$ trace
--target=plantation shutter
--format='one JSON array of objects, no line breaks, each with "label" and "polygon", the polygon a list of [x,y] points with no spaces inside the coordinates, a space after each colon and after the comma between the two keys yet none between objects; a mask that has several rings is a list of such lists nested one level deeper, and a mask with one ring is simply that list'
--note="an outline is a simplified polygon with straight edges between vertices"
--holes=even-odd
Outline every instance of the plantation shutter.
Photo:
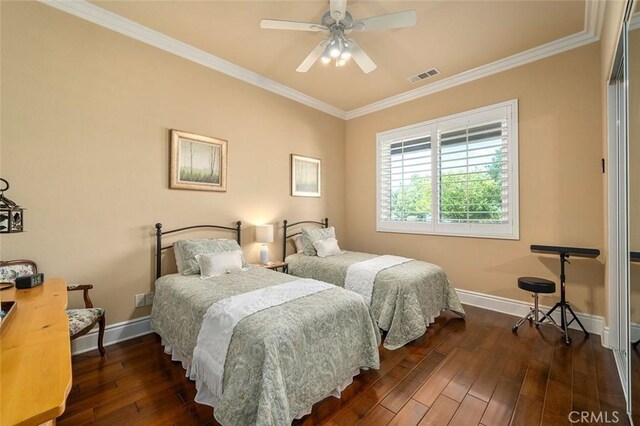
[{"label": "plantation shutter", "polygon": [[519,238],[518,197],[518,142],[517,99],[463,113],[379,133],[377,137],[377,230],[383,232],[398,232],[514,239]]},{"label": "plantation shutter", "polygon": [[378,170],[379,182],[379,220],[387,222],[427,222],[431,220],[431,137],[429,133],[400,140],[382,142],[379,146],[379,166]]},{"label": "plantation shutter", "polygon": [[461,126],[455,123],[450,126],[444,123],[438,127],[438,178],[437,182],[438,204],[438,223],[491,224],[509,224],[511,209],[509,198],[509,137],[508,120],[505,113],[505,117],[486,121],[469,121]]}]

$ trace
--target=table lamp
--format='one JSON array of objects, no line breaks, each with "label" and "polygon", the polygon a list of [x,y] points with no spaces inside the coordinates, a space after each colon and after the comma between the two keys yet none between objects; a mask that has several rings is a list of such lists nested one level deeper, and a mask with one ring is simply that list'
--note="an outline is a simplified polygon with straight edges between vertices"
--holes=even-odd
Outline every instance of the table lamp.
[{"label": "table lamp", "polygon": [[267,244],[273,242],[274,238],[274,232],[273,225],[269,224],[265,225],[256,225],[256,242],[262,243],[260,254],[260,263],[265,264],[269,263],[269,257]]}]

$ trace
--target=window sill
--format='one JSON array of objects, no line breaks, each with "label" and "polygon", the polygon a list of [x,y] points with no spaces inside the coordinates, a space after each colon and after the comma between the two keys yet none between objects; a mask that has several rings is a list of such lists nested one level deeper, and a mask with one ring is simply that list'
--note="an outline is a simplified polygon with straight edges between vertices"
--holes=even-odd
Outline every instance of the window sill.
[{"label": "window sill", "polygon": [[439,236],[448,237],[477,238],[488,239],[509,240],[520,241],[518,230],[514,233],[481,233],[465,232],[439,231],[420,229],[413,227],[399,227],[393,226],[391,227],[378,224],[376,228],[376,232],[385,233],[410,234],[419,235]]}]

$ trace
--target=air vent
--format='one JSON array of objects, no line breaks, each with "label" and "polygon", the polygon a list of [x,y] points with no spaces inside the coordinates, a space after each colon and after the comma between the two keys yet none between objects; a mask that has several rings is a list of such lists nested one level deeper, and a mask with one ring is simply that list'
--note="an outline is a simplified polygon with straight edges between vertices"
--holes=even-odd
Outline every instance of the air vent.
[{"label": "air vent", "polygon": [[426,71],[420,73],[416,75],[409,77],[408,79],[411,83],[415,83],[437,75],[441,73],[440,72],[437,68],[433,68]]}]

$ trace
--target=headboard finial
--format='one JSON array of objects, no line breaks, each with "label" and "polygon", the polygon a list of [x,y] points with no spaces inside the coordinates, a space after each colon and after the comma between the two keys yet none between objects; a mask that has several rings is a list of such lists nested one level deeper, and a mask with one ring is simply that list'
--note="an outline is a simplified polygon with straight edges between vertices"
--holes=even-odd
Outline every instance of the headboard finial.
[{"label": "headboard finial", "polygon": [[159,230],[162,228],[162,224],[160,223],[156,223],[155,226],[156,229]]}]

